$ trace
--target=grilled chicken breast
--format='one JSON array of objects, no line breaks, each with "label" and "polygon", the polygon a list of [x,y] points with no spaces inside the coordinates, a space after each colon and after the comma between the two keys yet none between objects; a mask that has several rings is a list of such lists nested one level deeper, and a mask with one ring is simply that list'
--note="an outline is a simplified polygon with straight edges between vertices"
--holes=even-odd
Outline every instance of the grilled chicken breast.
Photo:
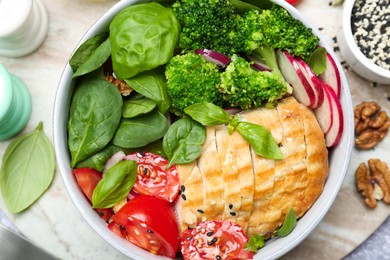
[{"label": "grilled chicken breast", "polygon": [[201,154],[196,162],[186,165],[177,165],[181,183],[185,188],[183,194],[176,199],[175,207],[180,227],[182,232],[189,228],[193,228],[200,221],[215,219],[225,219],[233,221],[241,225],[248,235],[258,234],[268,237],[282,224],[288,212],[292,207],[299,218],[310,208],[322,191],[328,172],[328,152],[326,147],[323,133],[312,111],[308,108],[298,103],[293,97],[282,99],[275,108],[268,109],[264,108],[255,109],[239,113],[242,120],[264,126],[269,130],[280,147],[284,155],[284,160],[274,160],[265,158],[255,154],[248,142],[235,130],[230,136],[226,126],[207,127],[207,137]]}]

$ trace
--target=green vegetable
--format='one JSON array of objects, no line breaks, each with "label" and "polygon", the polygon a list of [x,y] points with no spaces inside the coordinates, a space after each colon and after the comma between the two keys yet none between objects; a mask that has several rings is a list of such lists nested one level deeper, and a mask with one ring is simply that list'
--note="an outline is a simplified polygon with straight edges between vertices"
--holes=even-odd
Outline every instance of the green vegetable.
[{"label": "green vegetable", "polygon": [[215,105],[211,103],[199,103],[192,105],[184,109],[184,112],[190,116],[191,116],[191,118],[205,126],[212,126],[217,125],[226,124],[230,122],[230,116],[226,111]]},{"label": "green vegetable", "polygon": [[184,52],[205,48],[210,49],[229,55],[230,55],[236,52],[232,48],[234,42],[229,36],[230,32],[235,31],[236,21],[239,17],[233,5],[232,6],[228,0],[187,0],[185,1],[178,1],[173,4],[173,11],[181,26],[180,40],[178,46]]},{"label": "green vegetable", "polygon": [[288,88],[284,81],[280,77],[279,75],[266,71],[255,71],[245,59],[234,55],[231,62],[226,69],[221,75],[221,84],[218,90],[223,93],[224,100],[232,107],[239,107],[243,109],[249,109],[255,107],[259,107],[264,105],[268,106],[272,106],[287,93]]},{"label": "green vegetable", "polygon": [[326,68],[327,68],[326,63],[327,57],[327,53],[326,49],[321,47],[322,48],[318,48],[311,54],[310,58],[309,56],[308,64],[317,76],[325,72]]},{"label": "green vegetable", "polygon": [[297,219],[295,212],[293,208],[290,208],[290,209],[287,215],[281,228],[277,230],[276,234],[279,236],[284,237],[291,233],[293,229],[294,229],[296,225]]},{"label": "green vegetable", "polygon": [[137,165],[135,161],[129,160],[122,160],[111,167],[105,174],[101,181],[98,183],[93,192],[92,199],[92,208],[109,208],[113,206],[127,196],[134,184],[136,180],[137,174]]},{"label": "green vegetable", "polygon": [[71,155],[71,166],[74,167],[77,163],[86,159],[90,156],[103,149],[110,141],[114,135],[117,127],[119,124],[122,112],[122,98],[117,88],[112,84],[100,79],[91,79],[87,77],[82,79],[74,92],[70,108],[70,112],[68,124],[68,144]]},{"label": "green vegetable", "polygon": [[7,148],[4,154],[0,171],[0,188],[4,202],[11,213],[18,213],[24,210],[30,206],[47,190],[51,183],[55,172],[55,156],[53,147],[49,140],[45,135],[43,129],[43,124],[41,121],[35,130],[29,133],[23,135],[13,140]]},{"label": "green vegetable", "polygon": [[69,63],[73,71],[76,72],[81,65],[87,60],[89,59],[89,58],[100,45],[107,39],[109,34],[106,32],[102,32],[92,37],[84,42],[75,52],[69,61]]},{"label": "green vegetable", "polygon": [[221,82],[220,73],[216,64],[207,61],[200,55],[192,53],[189,53],[184,55],[178,55],[172,58],[166,66],[165,75],[167,79],[167,85],[168,93],[172,101],[172,111],[178,115],[182,115],[185,108],[196,103],[207,102],[222,106],[223,99],[221,93],[217,90]]},{"label": "green vegetable", "polygon": [[255,235],[250,237],[244,248],[245,250],[256,253],[260,248],[264,247],[265,243],[265,240],[263,236],[257,235]]},{"label": "green vegetable", "polygon": [[145,98],[140,99],[130,100],[124,101],[123,107],[123,111],[122,116],[125,118],[130,118],[135,117],[139,115],[146,114],[150,112],[156,107],[156,103],[153,100]]},{"label": "green vegetable", "polygon": [[182,118],[173,123],[166,134],[163,139],[163,148],[168,158],[169,162],[168,168],[173,164],[185,164],[193,162],[200,154],[202,150],[202,145],[206,138],[206,131],[204,127],[190,118]]},{"label": "green vegetable", "polygon": [[125,82],[130,86],[137,92],[150,99],[156,102],[159,110],[162,114],[166,113],[171,104],[171,101],[168,95],[167,90],[166,81],[163,70],[161,67],[149,71],[143,72],[135,76],[130,79],[126,79]]},{"label": "green vegetable", "polygon": [[116,15],[109,26],[110,32],[110,39],[112,47],[112,62],[114,71],[117,77],[121,79],[130,78],[144,71],[150,70],[166,63],[172,57],[179,37],[180,29],[180,25],[173,14],[171,9],[163,7],[161,4],[153,3],[144,3],[130,6],[125,8]]},{"label": "green vegetable", "polygon": [[105,61],[110,57],[111,53],[111,45],[109,39],[105,41],[93,52],[91,54],[78,68],[76,72],[74,73],[73,78],[83,75],[84,75],[97,69],[102,66]]},{"label": "green vegetable", "polygon": [[152,113],[147,114],[128,119],[122,119],[114,137],[112,142],[115,145],[126,148],[135,148],[142,147],[159,139],[164,136],[168,129],[168,120],[164,115],[157,111],[153,111]]},{"label": "green vegetable", "polygon": [[248,143],[250,143],[253,149],[257,155],[267,158],[272,159],[280,160],[284,158],[284,156],[275,140],[272,135],[267,128],[263,127],[263,126],[247,122],[239,122],[235,128],[244,138]]}]

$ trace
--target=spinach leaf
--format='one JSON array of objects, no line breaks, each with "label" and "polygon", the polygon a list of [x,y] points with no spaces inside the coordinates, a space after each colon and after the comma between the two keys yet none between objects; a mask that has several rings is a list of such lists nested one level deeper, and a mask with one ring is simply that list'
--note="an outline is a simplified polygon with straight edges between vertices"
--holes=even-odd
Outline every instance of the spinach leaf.
[{"label": "spinach leaf", "polygon": [[327,67],[326,63],[327,57],[326,58],[327,53],[326,49],[322,47],[321,48],[317,48],[311,55],[309,58],[308,63],[308,64],[317,76],[321,74],[325,71]]},{"label": "spinach leaf", "polygon": [[262,156],[266,158],[275,159],[283,159],[284,156],[275,140],[272,135],[267,128],[262,126],[247,122],[239,122],[235,128],[241,135],[244,139],[250,143],[254,150],[256,154]]},{"label": "spinach leaf", "polygon": [[168,120],[164,115],[157,111],[153,111],[152,113],[147,114],[128,119],[122,119],[115,135],[113,139],[113,144],[123,147],[128,148],[135,148],[142,147],[163,137],[167,131],[168,127]]},{"label": "spinach leaf", "polygon": [[170,8],[166,8],[159,4],[151,2],[152,3],[143,3],[126,7],[119,12],[114,18],[109,26],[112,49],[112,62],[114,71],[117,77],[121,79],[131,78],[141,72],[146,71],[167,63],[173,55],[179,37],[180,29],[180,24],[179,24]]},{"label": "spinach leaf", "polygon": [[203,102],[204,103],[199,103],[191,105],[184,109],[184,112],[190,116],[191,116],[191,118],[205,126],[212,126],[217,125],[226,124],[230,122],[230,115],[223,109],[211,103]]},{"label": "spinach leaf", "polygon": [[177,163],[182,164],[190,163],[198,158],[199,154],[200,154],[202,149],[201,147],[204,142],[206,138],[206,131],[204,127],[190,118],[183,118],[178,120],[171,125],[163,139],[163,148],[168,158],[169,162],[168,168],[173,164]]},{"label": "spinach leaf", "polygon": [[2,160],[2,164],[0,170],[0,188],[4,202],[11,213],[18,213],[24,210],[34,203],[47,189],[51,185],[55,170],[55,156],[53,147],[49,140],[45,135],[43,129],[43,124],[41,121],[35,130],[29,133],[23,135],[15,139],[10,143],[5,152]]},{"label": "spinach leaf", "polygon": [[74,78],[88,73],[94,71],[103,65],[104,62],[108,59],[111,54],[111,47],[110,40],[108,39],[105,41],[97,48],[91,54],[78,68],[74,74],[73,77]]},{"label": "spinach leaf", "polygon": [[124,101],[123,108],[122,117],[127,118],[131,118],[135,117],[139,115],[146,114],[152,111],[156,106],[156,104],[153,100],[145,98],[140,99],[128,100]]},{"label": "spinach leaf", "polygon": [[163,114],[165,114],[170,106],[171,101],[168,95],[166,84],[166,79],[162,67],[161,67],[148,71],[143,72],[135,76],[130,79],[126,79],[125,82],[130,86],[137,92],[152,100],[156,102],[159,110]]},{"label": "spinach leaf", "polygon": [[265,240],[263,236],[259,235],[255,235],[250,237],[244,248],[245,250],[256,253],[260,248],[264,247],[265,243]]},{"label": "spinach leaf", "polygon": [[86,159],[90,156],[103,149],[110,141],[114,135],[121,118],[122,110],[122,98],[119,92],[115,86],[105,81],[106,80],[85,78],[81,80],[74,93],[70,107],[70,112],[68,124],[68,144],[71,155],[71,166],[74,167],[77,163]]},{"label": "spinach leaf", "polygon": [[296,225],[297,219],[295,212],[293,208],[290,208],[290,209],[285,219],[283,224],[280,229],[277,230],[276,234],[279,236],[284,237],[291,233],[293,229],[294,229]]},{"label": "spinach leaf", "polygon": [[106,32],[102,32],[92,37],[84,42],[75,52],[69,61],[69,64],[74,72],[78,70],[78,69],[91,55],[108,37],[110,35]]},{"label": "spinach leaf", "polygon": [[137,165],[135,161],[129,160],[123,160],[111,166],[105,174],[101,181],[98,183],[93,192],[92,199],[92,206],[95,208],[109,208],[113,206],[127,196],[134,184],[136,180],[137,174]]}]

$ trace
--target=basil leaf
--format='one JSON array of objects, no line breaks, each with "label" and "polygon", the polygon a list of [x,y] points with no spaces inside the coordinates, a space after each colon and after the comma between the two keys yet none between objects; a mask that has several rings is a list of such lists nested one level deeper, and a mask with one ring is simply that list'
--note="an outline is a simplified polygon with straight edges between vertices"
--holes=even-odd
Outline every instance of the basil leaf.
[{"label": "basil leaf", "polygon": [[78,69],[91,55],[108,37],[110,35],[106,32],[102,32],[92,37],[84,42],[75,52],[69,61],[69,64],[74,72],[78,70]]},{"label": "basil leaf", "polygon": [[130,79],[125,79],[126,83],[137,92],[152,100],[156,102],[159,110],[163,114],[165,114],[170,106],[171,101],[168,95],[166,84],[166,79],[162,68],[156,68],[156,69],[138,74]]},{"label": "basil leaf", "polygon": [[235,129],[243,136],[245,140],[249,142],[253,148],[256,154],[270,159],[283,159],[284,156],[275,140],[269,130],[262,126],[247,122],[239,122]]},{"label": "basil leaf", "polygon": [[104,148],[110,141],[114,135],[121,118],[122,110],[122,99],[121,95],[115,86],[105,80],[93,79],[84,80],[84,77],[74,92],[70,108],[70,112],[68,124],[68,144],[72,159],[71,166],[74,167],[77,163],[86,159]]},{"label": "basil leaf", "polygon": [[92,52],[90,56],[81,64],[79,66],[76,72],[74,73],[73,78],[75,78],[79,76],[84,75],[90,72],[94,71],[103,65],[104,62],[110,57],[111,53],[111,45],[109,39],[108,39],[102,43],[96,50]]},{"label": "basil leaf", "polygon": [[308,64],[313,71],[317,76],[321,74],[325,71],[327,67],[326,63],[327,57],[326,58],[327,53],[326,49],[322,47],[321,48],[317,48],[311,55],[309,58],[308,63]]},{"label": "basil leaf", "polygon": [[157,3],[142,3],[135,5],[129,6],[121,10],[114,18],[109,26],[112,49],[112,62],[114,71],[117,77],[121,79],[131,78],[141,72],[146,71],[167,63],[173,55],[179,38],[180,29],[180,25],[170,8],[166,8]]},{"label": "basil leaf", "polygon": [[51,143],[44,133],[43,128],[43,124],[41,121],[35,130],[29,133],[23,135],[13,140],[7,148],[4,154],[0,171],[0,189],[5,203],[10,212],[14,213],[18,213],[24,210],[34,203],[47,189],[52,182],[55,170],[55,156],[53,147]]},{"label": "basil leaf", "polygon": [[122,113],[122,117],[127,118],[131,118],[135,117],[139,115],[146,114],[153,110],[156,106],[156,104],[153,100],[145,98],[141,98],[143,99],[137,99],[124,101],[123,111]]},{"label": "basil leaf", "polygon": [[203,102],[204,103],[199,103],[191,105],[184,109],[184,112],[190,116],[191,116],[191,118],[205,126],[211,126],[224,124],[229,123],[230,119],[230,115],[223,109],[218,106],[211,103]]},{"label": "basil leaf", "polygon": [[197,159],[202,150],[202,145],[206,138],[206,131],[204,127],[190,118],[183,118],[178,120],[171,125],[163,139],[163,148],[168,158],[169,162],[168,168],[173,164],[186,164],[191,162]]},{"label": "basil leaf", "polygon": [[290,208],[290,209],[285,219],[283,224],[280,229],[277,230],[276,234],[279,236],[284,237],[291,233],[292,231],[295,227],[297,222],[297,218],[295,212],[293,208]]},{"label": "basil leaf", "polygon": [[92,204],[93,208],[109,208],[113,206],[127,196],[134,184],[136,180],[137,174],[137,165],[135,161],[129,160],[123,160],[111,166],[105,174],[101,181],[98,183],[93,192],[92,199]]},{"label": "basil leaf", "polygon": [[263,236],[257,235],[255,235],[250,237],[244,248],[245,250],[256,253],[260,248],[264,247],[265,243],[265,240]]},{"label": "basil leaf", "polygon": [[128,119],[122,119],[115,135],[113,139],[113,144],[121,147],[130,148],[135,148],[142,147],[163,137],[168,129],[168,121],[166,117],[158,111],[154,111],[154,112],[147,114]]}]

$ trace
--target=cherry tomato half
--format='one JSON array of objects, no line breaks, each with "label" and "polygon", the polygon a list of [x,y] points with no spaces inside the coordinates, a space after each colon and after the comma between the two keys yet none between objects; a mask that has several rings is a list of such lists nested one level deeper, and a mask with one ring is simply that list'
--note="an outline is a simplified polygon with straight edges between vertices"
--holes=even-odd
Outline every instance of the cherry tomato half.
[{"label": "cherry tomato half", "polygon": [[289,4],[293,5],[297,3],[299,0],[286,0]]},{"label": "cherry tomato half", "polygon": [[179,179],[179,175],[177,170],[175,166],[171,166],[168,170],[166,168],[168,164],[168,160],[158,155],[151,153],[134,153],[126,156],[125,159],[130,160],[134,160],[138,165],[137,172],[138,176],[134,186],[133,185],[133,190],[139,194],[150,195],[172,202],[178,194],[180,188]]},{"label": "cherry tomato half", "polygon": [[244,247],[248,240],[248,239],[243,230],[238,224],[225,220],[225,221],[210,220],[199,223],[196,228],[184,232],[181,241],[181,249],[184,259],[252,259],[254,254],[243,249]]},{"label": "cherry tomato half", "polygon": [[[91,203],[92,201],[92,195],[95,188],[102,178],[102,174],[99,172],[91,168],[81,168],[73,170],[73,172],[78,183],[83,192],[89,200]],[[95,209],[103,220],[106,221],[113,215],[113,212],[111,208],[106,208],[104,209]]]},{"label": "cherry tomato half", "polygon": [[145,195],[141,195],[129,201],[113,216],[112,220],[121,228],[125,228],[127,234],[125,233],[114,224],[112,224],[110,229],[134,244],[154,254],[174,258],[179,244],[179,234],[178,227],[174,213],[169,202],[152,196]]}]

